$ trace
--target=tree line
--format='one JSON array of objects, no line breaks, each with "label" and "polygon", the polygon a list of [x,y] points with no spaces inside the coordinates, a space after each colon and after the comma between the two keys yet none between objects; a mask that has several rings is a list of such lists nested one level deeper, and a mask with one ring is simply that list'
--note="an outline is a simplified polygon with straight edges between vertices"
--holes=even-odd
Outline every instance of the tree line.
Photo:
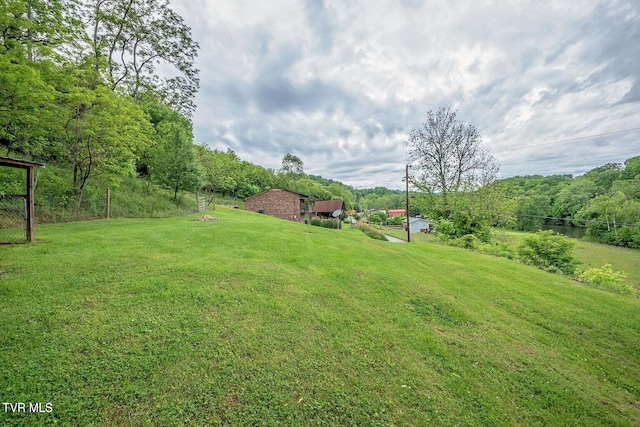
[{"label": "tree line", "polygon": [[567,175],[514,177],[497,181],[494,185],[505,194],[509,201],[505,209],[512,214],[512,227],[519,230],[537,230],[546,225],[568,225],[584,229],[589,238],[603,243],[640,249],[640,155],[628,159],[622,163],[610,163],[597,167],[578,177]]},{"label": "tree line", "polygon": [[[195,65],[199,47],[187,25],[166,0],[4,0],[0,2],[0,155],[47,162],[46,176],[35,190],[42,192],[36,207],[69,210],[97,209],[101,187],[131,188],[141,194],[163,188],[176,203],[185,191],[203,190],[240,199],[276,186],[306,194],[317,200],[344,199],[348,210],[404,208],[404,193],[380,187],[361,190],[327,178],[305,174],[302,159],[286,152],[279,170],[269,169],[240,159],[232,150],[222,151],[194,144],[191,117],[195,109],[194,98],[199,86],[198,71]],[[481,143],[477,128],[457,120],[456,112],[443,108],[428,112],[423,126],[412,131],[406,143],[408,160],[415,165],[413,172],[412,214],[421,213],[437,221],[445,220],[454,237],[472,234],[488,239],[488,227],[495,225],[531,230],[560,222],[583,228],[591,238],[610,244],[640,248],[640,161],[637,156],[621,164],[606,164],[581,176],[517,177],[496,181],[498,164]],[[14,171],[0,171],[1,193],[9,194],[21,184]],[[169,73],[164,77],[157,74],[159,64]]]},{"label": "tree line", "polygon": [[436,231],[450,239],[459,239],[470,235],[487,243],[491,238],[490,227],[495,226],[530,231],[539,230],[546,225],[563,224],[583,228],[589,238],[604,243],[640,249],[640,156],[627,159],[623,164],[610,163],[597,167],[578,177],[567,175],[514,177],[500,180],[496,179],[499,166],[496,160],[482,144],[480,135],[475,126],[459,121],[456,111],[441,107],[436,111],[429,111],[422,126],[413,130],[405,143],[408,159],[413,162],[414,170],[411,179],[419,191],[415,204],[436,223]]},{"label": "tree line", "polygon": [[[386,209],[400,206],[401,196],[390,190],[357,191],[339,182],[303,173],[301,159],[288,153],[284,156],[282,168],[278,171],[243,161],[232,150],[222,151],[194,144],[191,116],[195,109],[194,98],[199,86],[198,71],[194,65],[199,47],[182,18],[170,8],[169,0],[5,0],[0,3],[0,155],[44,162],[48,165],[39,189],[48,191],[38,199],[38,205],[54,209],[88,210],[101,197],[97,187],[140,187],[131,180],[144,181],[147,191],[162,188],[170,191],[175,202],[183,191],[206,190],[233,198],[243,198],[272,187],[280,187],[310,195],[317,200],[342,198],[350,208],[371,208]],[[21,184],[14,171],[2,170],[3,186],[0,193],[10,193]],[[160,77],[155,70],[158,64],[173,71],[170,77]]]}]

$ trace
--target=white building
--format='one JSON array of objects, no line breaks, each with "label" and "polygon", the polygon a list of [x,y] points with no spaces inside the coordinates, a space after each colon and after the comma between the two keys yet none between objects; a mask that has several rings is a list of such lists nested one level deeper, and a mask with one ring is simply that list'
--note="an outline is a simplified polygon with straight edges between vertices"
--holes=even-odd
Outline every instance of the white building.
[{"label": "white building", "polygon": [[[422,218],[417,218],[413,217],[409,218],[410,222],[410,233],[414,233],[427,232],[431,229],[431,224],[429,221]],[[407,229],[407,220],[405,219],[403,222],[404,231]]]}]

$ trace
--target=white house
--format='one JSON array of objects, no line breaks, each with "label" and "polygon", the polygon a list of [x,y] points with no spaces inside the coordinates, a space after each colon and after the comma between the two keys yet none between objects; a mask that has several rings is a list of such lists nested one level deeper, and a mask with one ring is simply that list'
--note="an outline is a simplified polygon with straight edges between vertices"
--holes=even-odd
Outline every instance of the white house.
[{"label": "white house", "polygon": [[[413,217],[409,218],[410,222],[410,233],[414,233],[427,232],[431,229],[431,223],[427,220],[420,218]],[[407,221],[406,218],[403,222],[403,227],[405,231],[407,228]]]}]

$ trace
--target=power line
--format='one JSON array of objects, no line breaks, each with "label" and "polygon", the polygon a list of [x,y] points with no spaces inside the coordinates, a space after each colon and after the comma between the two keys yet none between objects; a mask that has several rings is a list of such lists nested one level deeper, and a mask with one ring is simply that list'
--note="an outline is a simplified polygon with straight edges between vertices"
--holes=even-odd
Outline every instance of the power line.
[{"label": "power line", "polygon": [[518,147],[509,149],[505,149],[494,153],[494,154],[498,154],[504,152],[521,150],[522,149],[532,148],[549,145],[559,144],[593,138],[623,133],[635,131],[640,130],[640,126],[636,128],[634,128],[604,133],[584,136],[578,137],[552,142],[530,145],[522,147]]},{"label": "power line", "polygon": [[[580,222],[586,224],[591,223],[607,225],[611,225],[613,222],[609,222],[600,220],[595,220],[581,219],[569,217],[555,217],[535,215],[521,214],[510,212],[503,212],[503,214],[516,216],[517,217],[521,217],[536,218],[548,220],[563,221]],[[640,226],[640,224],[615,223],[621,227],[625,226],[632,227],[636,227]]]}]

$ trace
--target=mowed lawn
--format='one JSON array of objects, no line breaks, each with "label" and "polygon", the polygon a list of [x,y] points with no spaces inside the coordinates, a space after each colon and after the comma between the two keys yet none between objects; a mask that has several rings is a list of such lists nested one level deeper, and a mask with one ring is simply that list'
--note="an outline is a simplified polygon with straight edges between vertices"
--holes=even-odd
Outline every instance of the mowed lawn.
[{"label": "mowed lawn", "polygon": [[1,402],[50,404],[51,413],[12,413],[0,408],[0,423],[11,425],[259,425],[458,425],[462,426],[549,425],[640,425],[640,300],[600,290],[508,260],[439,245],[374,241],[355,229],[331,230],[298,224],[243,211],[221,208],[210,213],[220,222],[195,222],[198,215],[165,219],[127,219],[38,226],[34,245],[0,246],[0,394]]},{"label": "mowed lawn", "polygon": [[[593,242],[582,239],[571,239],[575,244],[573,254],[581,263],[579,267],[582,270],[601,267],[606,264],[610,264],[614,270],[625,272],[627,283],[640,289],[640,250],[620,247]],[[524,237],[532,233],[513,231],[497,230],[498,238],[514,247],[518,246]]]}]

